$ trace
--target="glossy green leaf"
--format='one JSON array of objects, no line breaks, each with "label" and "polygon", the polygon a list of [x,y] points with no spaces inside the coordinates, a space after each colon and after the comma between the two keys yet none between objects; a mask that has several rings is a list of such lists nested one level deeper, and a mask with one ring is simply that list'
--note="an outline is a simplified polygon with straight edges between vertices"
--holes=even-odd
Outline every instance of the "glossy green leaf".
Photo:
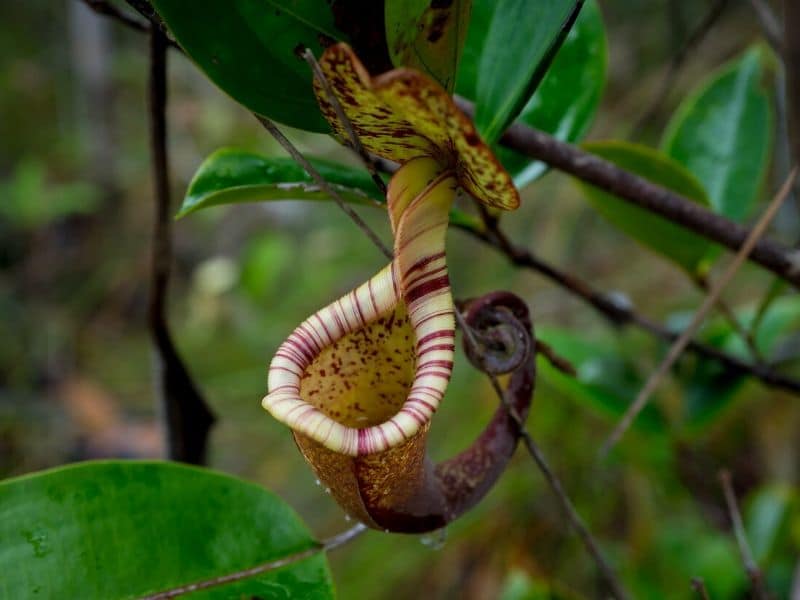
[{"label": "glossy green leaf", "polygon": [[[618,350],[613,339],[604,344],[592,342],[566,331],[539,327],[536,335],[552,347],[558,355],[566,359],[575,367],[578,377],[572,377],[559,371],[543,358],[538,361],[539,373],[543,381],[566,396],[615,421],[623,415],[644,382],[634,366],[634,362]],[[633,427],[648,432],[663,432],[666,427],[666,420],[655,402],[650,402],[634,422]]]},{"label": "glossy green leaf", "polygon": [[[562,141],[575,142],[585,135],[598,108],[606,78],[607,54],[606,35],[601,13],[596,0],[587,0],[574,24],[534,94],[527,102],[517,118],[520,122],[548,133]],[[498,5],[492,0],[475,0],[467,39],[459,69],[457,88],[459,94],[470,99],[476,99],[478,68],[490,21]],[[547,165],[497,145],[495,152],[512,175],[520,188],[532,182],[547,170]]]},{"label": "glossy green leaf", "polygon": [[746,220],[752,213],[767,171],[774,126],[770,105],[770,97],[762,82],[763,75],[761,50],[754,48],[710,77],[708,81],[683,102],[668,125],[662,145],[664,151],[683,165],[704,184],[714,210],[738,222]]},{"label": "glossy green leaf", "polygon": [[582,0],[555,0],[533,3],[526,0],[499,0],[496,4],[482,48],[477,77],[475,122],[484,139],[491,144],[495,143],[527,103],[548,66],[547,61],[563,40],[563,32],[575,10],[579,10]]},{"label": "glossy green leaf", "polygon": [[225,2],[210,0],[196,0],[188,7],[186,2],[179,0],[154,0],[153,5],[181,46],[202,71],[226,93],[250,110],[296,128],[319,132],[329,132],[329,126],[321,115],[311,88],[312,77],[308,65],[294,53],[299,46],[310,48],[317,56],[322,52],[321,39],[341,39],[342,35],[335,27],[330,7],[324,0],[279,1],[275,0],[232,0]]},{"label": "glossy green leaf", "polygon": [[[281,157],[269,157],[233,148],[224,148],[215,152],[204,161],[191,181],[178,216],[182,217],[200,209],[219,205],[257,202],[271,200],[327,200],[331,199],[293,159]],[[310,159],[311,163],[342,197],[345,201],[358,204],[373,204],[382,202],[383,196],[365,169],[350,167],[324,160]]]},{"label": "glossy green leaf", "polygon": [[[597,188],[578,182],[594,209],[615,226],[646,247],[667,258],[683,268],[691,274],[702,274],[706,266],[706,261],[715,246],[703,238],[655,214],[633,205]],[[707,196],[701,184],[679,164],[655,150],[640,145],[617,141],[585,143],[584,149],[657,184],[663,186],[703,205],[708,205]]]},{"label": "glossy green leaf", "polygon": [[[292,509],[266,489],[212,471],[172,463],[128,461],[104,461],[72,465],[0,483],[0,598],[60,598],[101,599],[134,598],[239,570],[304,551],[316,545],[309,532]],[[333,598],[333,590],[325,555],[316,554],[279,569],[192,596],[196,598]]]},{"label": "glossy green leaf", "polygon": [[[191,181],[177,218],[181,218],[198,210],[215,206],[266,201],[295,200],[332,200],[325,192],[321,191],[308,174],[292,159],[281,157],[269,157],[234,148],[224,148],[216,151],[205,160]],[[381,205],[386,201],[366,170],[319,159],[308,159],[346,202],[371,206]],[[450,214],[451,223],[479,230],[484,226],[478,217],[453,208]]]},{"label": "glossy green leaf", "polygon": [[438,3],[427,0],[386,0],[384,4],[385,18],[386,40],[393,65],[411,67],[426,73],[441,84],[447,91],[453,93],[460,54],[465,41],[470,20],[471,0],[456,0]]}]

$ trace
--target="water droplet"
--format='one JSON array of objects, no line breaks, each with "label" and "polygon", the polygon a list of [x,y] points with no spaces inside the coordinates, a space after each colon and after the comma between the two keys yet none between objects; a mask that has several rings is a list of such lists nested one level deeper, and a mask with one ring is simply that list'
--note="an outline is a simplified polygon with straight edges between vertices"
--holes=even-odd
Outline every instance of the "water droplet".
[{"label": "water droplet", "polygon": [[316,479],[315,482],[316,485],[319,486],[321,485],[321,481],[318,479]]},{"label": "water droplet", "polygon": [[439,529],[420,537],[420,542],[425,546],[433,550],[441,550],[445,545],[447,537],[447,530],[445,526]]},{"label": "water droplet", "polygon": [[387,527],[387,529],[384,529],[385,534],[386,533],[390,533],[390,531]]},{"label": "water droplet", "polygon": [[353,519],[347,514],[345,514],[344,519],[345,517],[345,521],[349,522]]},{"label": "water droplet", "polygon": [[326,494],[330,494],[331,492],[331,488],[326,486],[325,491]]}]

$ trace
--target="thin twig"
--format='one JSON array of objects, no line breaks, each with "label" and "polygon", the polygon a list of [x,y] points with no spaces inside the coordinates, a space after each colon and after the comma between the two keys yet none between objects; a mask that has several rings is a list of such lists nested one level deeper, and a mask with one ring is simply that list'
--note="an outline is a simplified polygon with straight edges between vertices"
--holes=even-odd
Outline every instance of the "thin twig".
[{"label": "thin twig", "polygon": [[783,43],[780,24],[777,17],[768,3],[764,0],[750,0],[750,4],[754,11],[759,22],[765,38],[775,52],[781,56]]},{"label": "thin twig", "polygon": [[264,127],[292,157],[314,180],[320,188],[327,193],[376,246],[389,259],[393,259],[393,253],[380,239],[377,235],[350,206],[346,204],[338,193],[284,135],[272,121],[260,115],[255,115]]},{"label": "thin twig", "polygon": [[142,32],[148,32],[150,28],[149,24],[145,23],[122,12],[117,7],[105,0],[82,0],[83,3],[96,13],[110,18],[115,20],[127,27]]},{"label": "thin twig", "polygon": [[[675,342],[680,334],[669,329],[637,312],[630,304],[619,301],[596,289],[587,282],[570,273],[565,272],[542,260],[527,249],[511,242],[499,226],[489,229],[478,229],[465,225],[458,225],[459,228],[504,254],[512,264],[538,273],[585,302],[613,324],[619,326],[633,325],[667,342]],[[794,392],[800,392],[800,380],[778,373],[772,368],[747,362],[735,356],[705,344],[692,340],[687,348],[701,356],[717,361],[733,372],[756,377],[765,384],[776,388]]]},{"label": "thin twig", "polygon": [[[532,158],[539,160],[653,213],[658,214],[672,222],[735,251],[740,249],[751,233],[749,229],[715,213],[683,196],[625,170],[610,162],[521,123],[512,124],[501,139],[501,144]],[[760,239],[750,254],[750,259],[800,288],[800,253],[768,239]],[[471,102],[457,97],[456,102],[467,115],[474,116],[474,107]]]},{"label": "thin twig", "polygon": [[170,189],[167,147],[166,111],[167,91],[166,65],[168,40],[160,30],[153,28],[150,34],[149,105],[151,154],[154,183],[154,215],[151,277],[148,308],[148,322],[155,352],[157,390],[160,397],[160,406],[164,422],[168,457],[174,460],[195,464],[204,464],[209,431],[214,421],[214,417],[197,388],[175,347],[169,331],[167,316],[167,297],[172,257]]},{"label": "thin twig", "polygon": [[702,600],[710,600],[708,592],[706,588],[705,583],[703,579],[699,577],[694,577],[691,581],[691,585],[697,596]]},{"label": "thin twig", "polygon": [[652,394],[683,351],[717,301],[720,295],[744,262],[761,236],[766,232],[767,228],[790,191],[797,174],[796,166],[755,226],[741,249],[710,292],[686,329],[675,342],[657,369],[653,372],[636,398],[601,448],[599,456],[604,457],[619,440],[646,404]]},{"label": "thin twig", "polygon": [[722,14],[728,0],[716,0],[702,20],[689,35],[679,49],[673,55],[668,68],[649,107],[637,120],[632,129],[635,135],[652,120],[661,108],[668,95],[668,93],[673,87],[682,66],[692,50],[703,41]]},{"label": "thin twig", "polygon": [[753,595],[759,600],[767,600],[768,596],[763,584],[763,576],[754,558],[748,542],[741,515],[733,488],[731,474],[726,468],[719,472],[719,477],[737,543],[745,570],[751,582]]},{"label": "thin twig", "polygon": [[[490,373],[486,373],[495,391],[515,424],[527,450],[544,477],[551,490],[556,497],[570,524],[574,528],[586,549],[597,565],[613,596],[619,600],[624,600],[630,597],[611,567],[605,559],[597,543],[565,491],[559,479],[551,469],[541,450],[525,427],[523,420],[509,399],[500,385],[497,377]],[[476,343],[475,337],[468,334],[470,328],[464,324],[463,329],[470,345]]]},{"label": "thin twig", "polygon": [[308,549],[282,558],[273,560],[247,569],[159,592],[155,594],[144,596],[139,600],[168,600],[182,595],[225,585],[253,577],[305,559],[324,551],[332,550],[345,544],[365,531],[367,527],[360,523],[351,528],[330,538],[324,542]]},{"label": "thin twig", "polygon": [[305,48],[300,55],[309,64],[315,77],[323,88],[328,99],[335,111],[339,122],[348,134],[350,147],[357,153],[378,188],[385,197],[387,190],[386,184],[379,174],[373,161],[364,147],[351,121],[347,115],[332,87],[313,53],[309,48]]}]

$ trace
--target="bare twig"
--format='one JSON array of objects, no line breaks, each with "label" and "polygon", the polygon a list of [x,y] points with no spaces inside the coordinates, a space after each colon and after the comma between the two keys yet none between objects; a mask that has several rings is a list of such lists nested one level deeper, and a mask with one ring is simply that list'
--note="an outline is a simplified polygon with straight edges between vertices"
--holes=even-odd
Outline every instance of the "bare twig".
[{"label": "bare twig", "polygon": [[776,53],[780,55],[782,51],[783,41],[779,20],[766,0],[750,0],[750,4],[754,11],[759,22],[765,38]]},{"label": "bare twig", "polygon": [[[525,248],[512,243],[499,226],[489,229],[476,229],[462,224],[460,228],[504,254],[513,264],[536,272],[558,285],[585,302],[614,324],[620,326],[633,325],[667,342],[673,342],[678,339],[679,334],[640,314],[630,305],[614,299],[594,288],[587,282],[570,273],[561,270],[542,260]],[[691,341],[687,348],[701,356],[717,361],[724,366],[734,372],[756,377],[767,385],[793,392],[800,392],[800,381],[779,373],[769,367],[744,361],[735,356],[696,341]]]},{"label": "bare twig", "polygon": [[667,97],[669,91],[673,88],[681,67],[692,50],[702,42],[713,27],[722,14],[728,0],[716,0],[702,20],[689,35],[678,50],[674,54],[649,107],[639,118],[633,126],[634,134],[646,126],[659,111]]},{"label": "bare twig", "polygon": [[734,533],[745,570],[751,582],[753,595],[759,600],[767,600],[768,596],[764,587],[762,574],[754,558],[747,539],[741,515],[733,488],[731,473],[725,469],[719,472],[719,477],[725,498]]},{"label": "bare twig", "polygon": [[105,0],[82,0],[85,5],[92,9],[96,13],[108,17],[117,21],[123,25],[141,32],[148,32],[150,28],[149,24],[145,23],[122,12],[117,7]]},{"label": "bare twig", "polygon": [[[520,123],[514,123],[501,138],[501,144],[528,156],[537,159],[651,212],[661,215],[670,221],[735,251],[740,249],[751,233],[749,229],[725,218],[678,194],[623,169],[610,162]],[[762,239],[757,242],[750,255],[750,259],[791,283],[796,287],[800,287],[800,252],[785,247],[773,241]],[[474,114],[474,105],[470,102],[457,97],[457,104],[470,116]]]},{"label": "bare twig", "polygon": [[699,577],[694,577],[691,581],[691,585],[696,594],[700,600],[710,600],[709,595],[707,590],[703,579]]},{"label": "bare twig", "polygon": [[330,83],[321,68],[313,53],[309,48],[305,48],[300,55],[309,64],[315,77],[323,88],[328,99],[335,111],[339,122],[348,134],[348,144],[358,155],[381,193],[385,196],[387,191],[386,185],[377,170],[373,161],[364,147],[351,122],[343,108]]},{"label": "bare twig", "polygon": [[320,188],[327,193],[376,246],[387,258],[392,259],[394,254],[380,239],[377,235],[350,206],[346,204],[338,193],[294,146],[276,126],[273,122],[263,116],[255,115],[264,127],[292,157],[314,180]]},{"label": "bare twig", "polygon": [[150,135],[155,205],[150,293],[148,311],[148,322],[155,349],[157,369],[157,384],[164,421],[169,458],[195,464],[202,464],[205,460],[208,433],[214,421],[214,417],[200,394],[173,344],[167,322],[167,296],[172,257],[169,170],[166,139],[166,100],[167,96],[166,65],[167,40],[160,30],[152,29],[150,36],[150,65],[149,90]]},{"label": "bare twig", "polygon": [[[500,385],[497,377],[490,373],[486,373],[496,393],[505,407],[515,424],[527,450],[541,472],[554,495],[557,499],[570,524],[574,528],[586,549],[597,565],[605,581],[615,598],[619,600],[624,600],[630,597],[611,567],[605,559],[597,543],[565,491],[559,479],[552,470],[540,449],[526,428],[522,419]],[[470,346],[477,343],[467,324],[462,321],[462,328]]]},{"label": "bare twig", "polygon": [[753,229],[739,252],[702,303],[689,325],[672,346],[664,360],[651,375],[633,402],[601,448],[599,456],[603,457],[617,443],[643,408],[663,378],[687,346],[689,342],[699,328],[708,313],[713,307],[724,289],[734,276],[767,228],[790,191],[797,174],[796,166]]},{"label": "bare twig", "polygon": [[303,560],[321,552],[332,550],[347,543],[365,531],[367,527],[360,523],[351,528],[330,538],[324,542],[308,549],[282,558],[263,563],[247,569],[174,588],[143,597],[139,600],[168,600],[182,595],[225,585],[253,577]]}]

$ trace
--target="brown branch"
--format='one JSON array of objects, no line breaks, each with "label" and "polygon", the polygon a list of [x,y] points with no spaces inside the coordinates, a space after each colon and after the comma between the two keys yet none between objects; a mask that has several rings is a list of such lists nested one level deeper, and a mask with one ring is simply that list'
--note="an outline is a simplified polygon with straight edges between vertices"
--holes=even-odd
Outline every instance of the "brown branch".
[{"label": "brown branch", "polygon": [[140,600],[166,600],[186,594],[221,586],[253,577],[303,560],[321,552],[332,550],[347,543],[365,531],[367,527],[360,523],[351,528],[330,538],[323,543],[315,545],[308,549],[279,559],[269,561],[244,570],[185,585],[142,597]]},{"label": "brown branch", "polygon": [[725,498],[734,533],[745,570],[751,582],[753,595],[758,600],[767,600],[769,596],[764,587],[762,574],[754,558],[747,539],[742,519],[733,488],[731,474],[726,469],[719,472],[719,477]]},{"label": "brown branch", "polygon": [[665,358],[647,380],[635,399],[601,448],[599,455],[603,458],[621,438],[644,407],[657,387],[686,348],[688,344],[718,300],[722,292],[736,274],[759,239],[764,233],[793,186],[797,173],[795,166],[784,184],[750,233],[745,243],[706,297],[689,324],[670,348]]},{"label": "brown branch", "polygon": [[167,322],[167,298],[172,256],[170,192],[166,121],[167,81],[166,77],[167,39],[160,30],[152,29],[150,37],[149,105],[151,158],[154,181],[155,212],[154,216],[151,277],[148,310],[148,322],[156,357],[156,379],[165,428],[169,459],[196,464],[204,464],[208,433],[214,421],[214,417],[197,389],[172,342]]},{"label": "brown branch", "polygon": [[[739,250],[750,233],[749,229],[731,221],[674,192],[652,183],[609,162],[569,144],[560,141],[545,133],[516,122],[509,128],[501,139],[501,144],[528,156],[537,159],[649,211],[660,215],[672,222],[693,231],[734,251]],[[800,253],[770,240],[763,239],[758,241],[749,258],[800,289]],[[471,117],[474,113],[474,107],[471,102],[457,97],[457,104]]]},{"label": "brown branch", "polygon": [[[630,305],[613,299],[572,274],[562,271],[543,261],[525,248],[513,244],[498,226],[493,230],[479,230],[461,225],[459,227],[505,255],[511,263],[538,273],[571,293],[588,304],[615,325],[622,326],[634,325],[667,342],[673,342],[678,339],[679,334],[640,314]],[[690,341],[688,349],[699,355],[716,361],[734,372],[755,377],[767,385],[793,392],[800,392],[800,381],[781,374],[766,366],[748,363],[735,356],[696,341]]]},{"label": "brown branch", "polygon": [[[97,14],[111,19],[130,29],[143,33],[146,33],[150,31],[153,18],[150,18],[146,23],[128,15],[106,0],[80,0]],[[182,50],[173,39],[168,39],[168,46],[182,52]],[[158,21],[160,29],[164,32],[163,23]],[[154,9],[152,14],[155,15]]]}]

